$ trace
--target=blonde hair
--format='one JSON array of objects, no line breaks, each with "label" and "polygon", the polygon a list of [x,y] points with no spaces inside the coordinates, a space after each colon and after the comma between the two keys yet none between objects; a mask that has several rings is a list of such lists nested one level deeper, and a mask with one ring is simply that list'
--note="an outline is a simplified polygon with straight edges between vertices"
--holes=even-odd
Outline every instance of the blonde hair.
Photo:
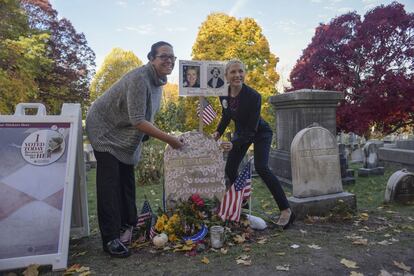
[{"label": "blonde hair", "polygon": [[227,75],[229,69],[232,65],[236,64],[240,64],[244,71],[246,71],[245,65],[244,64],[241,60],[237,59],[232,59],[228,61],[225,67],[225,75]]}]

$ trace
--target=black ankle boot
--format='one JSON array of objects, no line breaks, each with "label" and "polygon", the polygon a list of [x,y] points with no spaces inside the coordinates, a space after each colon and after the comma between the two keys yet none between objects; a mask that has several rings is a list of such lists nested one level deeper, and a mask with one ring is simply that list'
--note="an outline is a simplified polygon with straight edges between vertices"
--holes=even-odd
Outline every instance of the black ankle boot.
[{"label": "black ankle boot", "polygon": [[111,257],[121,258],[125,258],[130,256],[130,252],[128,248],[118,239],[114,239],[106,243],[103,248],[105,249],[103,250],[111,255]]}]

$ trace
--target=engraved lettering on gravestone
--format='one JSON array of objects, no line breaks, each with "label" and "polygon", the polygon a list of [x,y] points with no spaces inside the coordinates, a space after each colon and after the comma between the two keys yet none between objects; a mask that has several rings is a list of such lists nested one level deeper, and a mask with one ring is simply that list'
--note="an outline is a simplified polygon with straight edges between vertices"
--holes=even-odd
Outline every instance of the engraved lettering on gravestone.
[{"label": "engraved lettering on gravestone", "polygon": [[166,204],[167,208],[172,207],[177,200],[187,200],[193,194],[197,193],[204,197],[212,198],[217,197],[220,201],[225,191],[224,169],[225,163],[223,159],[223,153],[216,141],[204,134],[195,131],[182,134],[180,138],[184,140],[184,147],[179,150],[175,150],[167,146],[164,156],[164,169],[165,179],[164,188]]}]

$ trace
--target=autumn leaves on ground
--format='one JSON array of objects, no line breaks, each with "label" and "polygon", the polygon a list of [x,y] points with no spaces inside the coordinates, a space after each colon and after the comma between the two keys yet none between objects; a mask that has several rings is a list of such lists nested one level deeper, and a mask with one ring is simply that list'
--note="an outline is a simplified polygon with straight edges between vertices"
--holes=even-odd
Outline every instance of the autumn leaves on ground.
[{"label": "autumn leaves on ground", "polygon": [[[232,233],[227,235],[226,245],[221,249],[201,248],[199,252],[189,251],[193,246],[184,244],[177,246],[169,245],[162,249],[156,249],[149,243],[134,247],[132,256],[122,260],[110,258],[102,250],[96,219],[94,185],[94,171],[90,171],[88,176],[91,232],[91,237],[71,241],[69,257],[69,268],[66,273],[76,275],[87,273],[99,275],[141,274],[148,275],[206,274],[223,275],[272,275],[276,274],[285,275],[409,275],[414,273],[414,205],[383,205],[383,198],[387,180],[393,171],[387,171],[385,175],[366,178],[357,178],[356,184],[344,187],[346,191],[356,193],[358,204],[358,211],[353,214],[340,204],[326,217],[312,217],[296,222],[292,228],[286,231],[281,231],[271,227],[263,231],[253,231],[234,228]],[[254,179],[253,210],[255,214],[265,218],[270,214],[276,214],[276,207],[265,186],[259,179]],[[138,202],[142,204],[145,193],[155,210],[160,203],[162,186],[158,185],[138,187]],[[42,268],[42,274],[51,274],[47,268]]]}]

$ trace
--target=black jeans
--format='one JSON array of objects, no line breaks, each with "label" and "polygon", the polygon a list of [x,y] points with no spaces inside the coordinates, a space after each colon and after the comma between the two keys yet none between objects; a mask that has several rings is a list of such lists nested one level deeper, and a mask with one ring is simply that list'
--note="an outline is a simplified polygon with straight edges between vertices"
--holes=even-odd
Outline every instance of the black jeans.
[{"label": "black jeans", "polygon": [[[278,206],[280,210],[284,210],[289,208],[289,204],[285,194],[278,179],[271,171],[268,166],[268,162],[272,136],[258,138],[254,143],[254,163],[256,171],[265,183],[270,191]],[[233,184],[236,179],[238,175],[238,168],[251,143],[247,143],[240,146],[234,146],[229,153],[225,169],[225,172],[231,183]]]},{"label": "black jeans", "polygon": [[134,166],[122,163],[110,153],[94,151],[95,157],[97,161],[96,182],[97,194],[97,209],[99,226],[103,243],[106,244],[107,242],[120,237],[121,226],[125,224],[136,225],[137,211],[135,199],[135,181]]}]

